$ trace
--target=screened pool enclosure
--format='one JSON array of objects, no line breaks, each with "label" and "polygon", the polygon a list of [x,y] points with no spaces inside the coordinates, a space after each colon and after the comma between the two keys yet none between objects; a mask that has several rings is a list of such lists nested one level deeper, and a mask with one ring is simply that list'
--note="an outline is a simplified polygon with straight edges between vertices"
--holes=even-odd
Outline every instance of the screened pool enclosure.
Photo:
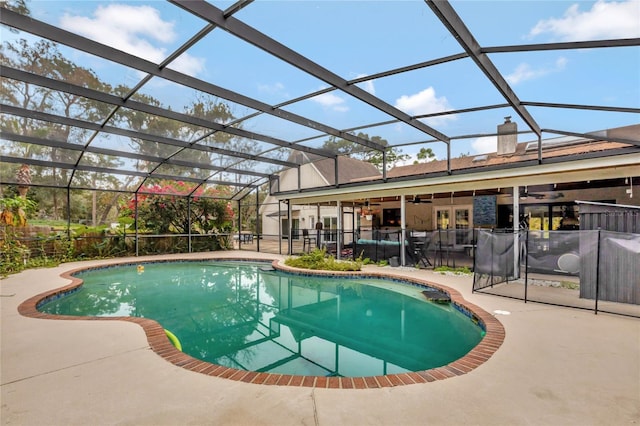
[{"label": "screened pool enclosure", "polygon": [[[638,7],[636,2],[556,3],[551,10],[537,7],[535,2],[454,2],[440,1],[356,2],[166,1],[140,2],[28,1],[2,1],[2,94],[0,179],[4,198],[27,197],[29,223],[36,226],[23,237],[37,240],[41,251],[55,250],[55,236],[75,234],[91,255],[203,251],[234,246],[288,253],[302,250],[301,231],[322,220],[321,206],[346,210],[354,223],[323,222],[324,228],[354,233],[372,202],[447,197],[487,195],[500,188],[525,187],[529,178],[514,174],[521,166],[556,168],[545,182],[538,172],[536,184],[556,184],[560,173],[576,161],[591,161],[580,173],[566,174],[566,183],[599,179],[620,180],[637,177],[640,137],[637,131],[615,134],[608,130],[637,124],[640,111],[640,37],[637,26]],[[508,117],[519,126],[510,133],[515,143],[529,142],[527,161],[472,169],[456,160],[484,153],[481,142],[496,141],[496,126]],[[560,159],[545,156],[542,139],[559,138],[602,141],[604,136],[616,149],[569,152]],[[571,16],[608,22],[600,32],[565,31]],[[398,166],[435,160],[443,165],[436,171],[407,175],[392,172]],[[293,223],[297,204],[317,207],[314,224]],[[631,19],[632,26],[608,20],[613,6]],[[344,158],[369,164],[375,172],[352,175],[354,164]],[[104,235],[118,241],[112,253],[100,252]],[[492,184],[480,176],[488,171],[503,176]],[[265,221],[273,221],[273,231],[264,232]],[[313,178],[309,170],[320,170],[323,178]],[[279,242],[268,246],[266,235]]]}]

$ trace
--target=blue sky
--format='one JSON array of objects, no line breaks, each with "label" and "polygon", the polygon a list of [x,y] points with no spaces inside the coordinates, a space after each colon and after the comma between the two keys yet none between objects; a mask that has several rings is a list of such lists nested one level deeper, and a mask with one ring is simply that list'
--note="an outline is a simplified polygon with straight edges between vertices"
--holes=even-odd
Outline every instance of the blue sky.
[{"label": "blue sky", "polygon": [[[347,80],[462,52],[461,48],[423,1],[256,1],[234,16]],[[489,56],[521,100],[640,108],[640,47],[493,54]],[[452,5],[483,46],[640,37],[640,1],[452,1]],[[205,22],[164,1],[28,1],[33,17],[158,63],[206,25]],[[169,67],[272,105],[327,87],[326,83],[319,81],[216,28]],[[360,86],[410,115],[417,115],[505,102],[469,59],[465,59],[368,82]],[[388,117],[346,94],[336,91],[284,108],[343,130],[389,119]],[[639,123],[637,114],[528,108],[542,128],[584,132]],[[424,122],[449,136],[494,132],[507,114],[513,116],[521,131],[527,127],[509,108],[490,111],[429,119]],[[66,49],[65,54],[95,71],[104,81],[133,86],[143,76],[138,71]],[[318,132],[264,115],[245,122],[243,128],[292,141],[315,136]],[[179,110],[198,94],[169,82],[155,79],[142,91]],[[392,145],[418,142],[432,138],[408,126],[394,124],[360,131],[386,138]],[[456,140],[452,146],[453,154],[495,151],[495,137]],[[446,155],[443,143],[402,147],[404,153],[412,154],[422,146],[432,147],[440,159]],[[236,117],[252,112],[242,105],[231,105]],[[233,3],[211,1],[217,7],[224,9]],[[310,146],[321,146],[323,138],[304,143]],[[522,135],[520,141],[533,140],[533,135]],[[14,37],[3,28],[2,38]]]}]

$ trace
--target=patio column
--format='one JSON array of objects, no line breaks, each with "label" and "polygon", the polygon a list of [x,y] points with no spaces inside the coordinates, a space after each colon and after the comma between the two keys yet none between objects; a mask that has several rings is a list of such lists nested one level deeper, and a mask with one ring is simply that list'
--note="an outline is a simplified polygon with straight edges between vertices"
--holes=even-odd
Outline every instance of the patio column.
[{"label": "patio column", "polygon": [[322,231],[321,210],[320,204],[317,204],[316,225],[315,223],[316,235],[316,242],[318,250],[322,245],[321,244]]},{"label": "patio column", "polygon": [[283,236],[282,223],[282,219],[281,202],[282,201],[278,200],[278,246],[279,254],[282,254],[282,242]]},{"label": "patio column", "polygon": [[291,255],[293,254],[293,243],[292,239],[293,235],[292,230],[292,209],[291,200],[287,199],[289,200],[286,200],[287,206],[288,227],[287,231],[288,235],[288,254]]},{"label": "patio column", "polygon": [[336,247],[336,259],[340,259],[341,255],[341,251],[342,243],[341,245],[342,235],[343,230],[342,227],[343,222],[342,211],[342,206],[341,201],[337,200],[337,224]]}]

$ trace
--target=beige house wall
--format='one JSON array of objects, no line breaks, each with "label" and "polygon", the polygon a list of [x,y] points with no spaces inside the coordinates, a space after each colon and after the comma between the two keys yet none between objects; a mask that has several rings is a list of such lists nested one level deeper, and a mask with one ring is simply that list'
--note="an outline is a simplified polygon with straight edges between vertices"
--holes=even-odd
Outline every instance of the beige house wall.
[{"label": "beige house wall", "polygon": [[[300,166],[300,182],[301,188],[309,188],[322,187],[328,184],[326,180],[322,177],[313,164],[309,163]],[[280,191],[293,191],[298,189],[298,173],[296,169],[289,169],[280,175]]]}]

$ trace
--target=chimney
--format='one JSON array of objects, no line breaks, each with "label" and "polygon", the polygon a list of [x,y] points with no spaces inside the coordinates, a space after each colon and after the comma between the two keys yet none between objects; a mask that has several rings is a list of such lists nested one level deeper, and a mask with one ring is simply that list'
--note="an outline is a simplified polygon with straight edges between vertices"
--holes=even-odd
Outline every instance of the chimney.
[{"label": "chimney", "polygon": [[497,155],[510,155],[515,153],[517,144],[517,125],[515,122],[511,122],[511,117],[507,116],[504,123],[497,126],[498,139],[497,140]]}]

